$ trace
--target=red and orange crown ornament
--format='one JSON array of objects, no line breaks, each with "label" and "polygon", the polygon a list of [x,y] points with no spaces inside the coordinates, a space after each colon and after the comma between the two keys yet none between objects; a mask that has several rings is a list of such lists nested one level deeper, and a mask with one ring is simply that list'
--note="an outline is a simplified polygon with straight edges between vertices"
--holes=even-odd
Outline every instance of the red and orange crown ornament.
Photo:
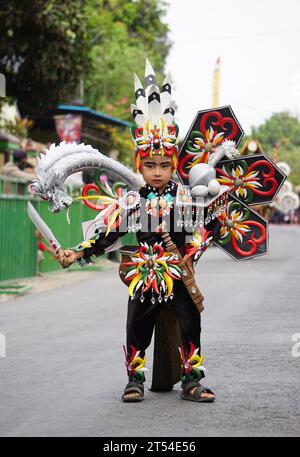
[{"label": "red and orange crown ornament", "polygon": [[158,87],[154,70],[150,62],[146,58],[145,75],[145,89],[136,74],[134,74],[134,82],[136,103],[131,105],[131,112],[136,125],[131,128],[132,135],[135,146],[135,152],[134,159],[137,172],[141,170],[141,160],[147,157],[152,157],[156,155],[166,156],[172,158],[173,170],[176,171],[178,162],[178,149],[177,145],[178,139],[178,127],[174,121],[175,109],[175,104],[171,97],[171,76],[167,75],[161,88]]}]

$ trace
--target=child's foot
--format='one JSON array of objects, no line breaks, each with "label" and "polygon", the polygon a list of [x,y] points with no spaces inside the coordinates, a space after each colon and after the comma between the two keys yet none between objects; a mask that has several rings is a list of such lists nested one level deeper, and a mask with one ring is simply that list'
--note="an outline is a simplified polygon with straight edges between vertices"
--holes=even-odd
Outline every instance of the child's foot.
[{"label": "child's foot", "polygon": [[188,400],[198,402],[212,402],[215,400],[215,396],[212,390],[198,383],[192,381],[184,384],[182,386],[181,398],[185,400]]},{"label": "child's foot", "polygon": [[[209,399],[212,401],[215,399],[215,395],[212,393],[203,391],[201,392],[200,393],[200,398],[204,398]],[[189,394],[194,395],[195,391],[197,388],[198,387],[195,387],[191,388],[188,392]]]},{"label": "child's foot", "polygon": [[125,388],[124,393],[121,399],[125,402],[137,402],[143,400],[144,396],[144,388],[143,384],[132,381],[133,382],[129,382]]},{"label": "child's foot", "polygon": [[140,393],[136,392],[130,392],[132,393],[123,394],[122,398],[124,402],[135,401],[140,401],[141,397]]}]

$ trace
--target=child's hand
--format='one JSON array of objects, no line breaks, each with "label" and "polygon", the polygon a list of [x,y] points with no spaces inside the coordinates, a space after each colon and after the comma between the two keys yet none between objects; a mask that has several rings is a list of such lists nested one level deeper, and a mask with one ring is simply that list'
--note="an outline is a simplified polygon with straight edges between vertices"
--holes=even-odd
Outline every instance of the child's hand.
[{"label": "child's hand", "polygon": [[67,250],[69,249],[62,251],[60,251],[56,256],[62,267],[63,268],[67,268],[77,260],[81,258],[83,255],[83,251],[76,252],[72,250]]}]

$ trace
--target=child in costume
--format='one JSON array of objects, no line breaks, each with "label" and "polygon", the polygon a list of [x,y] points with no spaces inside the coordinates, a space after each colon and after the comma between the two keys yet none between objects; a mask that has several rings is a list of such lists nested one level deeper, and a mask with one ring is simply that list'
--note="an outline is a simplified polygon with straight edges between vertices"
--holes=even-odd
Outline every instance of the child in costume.
[{"label": "child in costume", "polygon": [[[195,398],[212,401],[214,396],[211,390],[202,386],[198,383],[203,375],[202,359],[199,354],[200,348],[200,341],[201,321],[199,313],[181,281],[179,272],[176,268],[176,263],[163,249],[161,245],[162,241],[159,231],[150,231],[152,214],[149,214],[149,231],[137,231],[137,238],[141,247],[138,259],[145,269],[149,270],[147,277],[146,287],[141,288],[131,295],[128,302],[127,328],[127,338],[126,363],[129,381],[126,387],[123,397],[123,401],[137,401],[143,399],[143,383],[145,379],[145,352],[150,344],[157,315],[163,306],[172,306],[175,312],[181,328],[183,343],[181,350],[181,355],[183,362],[182,382],[187,392],[189,386]],[[176,196],[177,186],[171,179],[173,166],[171,157],[155,155],[155,156],[142,159],[141,171],[146,182],[146,186],[140,189],[140,195],[146,199],[151,193],[155,194],[161,205],[167,198],[172,222],[174,209],[169,207]],[[76,251],[66,249],[59,257],[62,266],[66,267],[75,261],[83,258],[87,260],[93,255],[101,255],[109,245],[114,243],[117,237],[125,234],[116,230],[107,236],[103,234],[97,235],[94,239],[95,243],[89,248],[75,247]],[[167,262],[169,271],[166,275],[166,281],[174,281],[168,298],[158,288],[156,275],[151,281],[151,268]],[[169,230],[170,235],[178,247],[185,252],[188,245],[185,239],[186,233]],[[188,257],[188,265],[192,269],[192,257]],[[136,274],[130,284],[131,290],[133,281],[137,284]],[[192,387],[197,387],[196,393]],[[176,346],[173,351],[177,351]]]},{"label": "child in costume", "polygon": [[[134,231],[139,244],[138,248],[124,250],[124,259],[120,271],[121,279],[128,285],[129,295],[126,330],[125,362],[128,380],[122,399],[126,402],[141,401],[144,397],[144,386],[146,367],[146,352],[155,329],[153,373],[151,391],[169,391],[181,379],[181,398],[198,402],[213,402],[215,397],[211,389],[200,384],[206,370],[202,365],[200,338],[201,326],[201,294],[192,278],[193,266],[212,241],[236,261],[267,253],[267,222],[250,208],[251,205],[271,203],[286,178],[270,159],[263,155],[240,156],[236,148],[241,140],[243,132],[230,106],[200,111],[196,116],[178,154],[178,128],[174,121],[175,105],[171,98],[171,82],[168,76],[159,91],[152,65],[146,61],[145,89],[135,74],[135,90],[136,104],[132,106],[132,114],[136,125],[131,129],[135,146],[135,169],[142,174],[146,184],[141,188],[135,175],[123,165],[103,155],[91,146],[62,143],[58,146],[52,145],[47,153],[39,158],[38,179],[32,183],[31,190],[50,202],[51,211],[56,212],[71,205],[73,199],[64,192],[63,183],[67,176],[77,171],[93,168],[105,170],[114,179],[123,179],[111,187],[97,175],[97,184],[87,184],[83,189],[81,198],[86,204],[99,212],[95,219],[95,231],[91,238],[70,249],[59,250],[51,232],[49,238],[63,269],[75,262],[88,263],[93,255],[100,256],[128,232]],[[175,171],[180,181],[178,185],[171,177]],[[92,205],[91,199],[95,199],[101,204]],[[96,191],[97,195],[89,195],[90,190]],[[131,189],[125,192],[126,183]]]},{"label": "child in costume", "polygon": [[[124,402],[143,400],[146,365],[145,351],[150,344],[157,316],[164,307],[171,306],[174,311],[180,325],[182,341],[180,348],[172,348],[181,358],[182,398],[197,401],[205,401],[210,402],[214,400],[214,394],[209,388],[202,386],[199,382],[204,375],[200,345],[201,318],[197,309],[181,280],[178,262],[171,253],[164,251],[160,230],[163,220],[169,227],[170,237],[185,258],[189,268],[193,273],[193,257],[204,250],[218,232],[220,224],[215,221],[206,228],[209,235],[189,256],[188,249],[191,245],[187,240],[188,233],[178,223],[179,213],[174,210],[178,186],[172,179],[172,173],[176,171],[178,164],[178,155],[177,144],[178,128],[174,122],[174,103],[170,100],[171,86],[169,78],[165,79],[161,91],[158,90],[153,69],[147,60],[145,76],[147,100],[143,87],[135,74],[135,91],[137,104],[132,106],[132,113],[137,125],[132,132],[136,146],[135,155],[135,163],[137,171],[142,173],[146,185],[139,189],[140,202],[139,207],[139,216],[136,220],[136,235],[141,249],[132,257],[127,274],[130,295],[129,299],[126,329],[127,333],[127,342],[125,350],[125,363],[127,368],[128,382],[123,397]],[[62,252],[59,256],[60,263],[65,268],[75,261],[81,259],[88,261],[92,255],[99,256],[125,232],[120,229],[107,233],[97,233],[90,242],[90,247],[79,246]]]}]

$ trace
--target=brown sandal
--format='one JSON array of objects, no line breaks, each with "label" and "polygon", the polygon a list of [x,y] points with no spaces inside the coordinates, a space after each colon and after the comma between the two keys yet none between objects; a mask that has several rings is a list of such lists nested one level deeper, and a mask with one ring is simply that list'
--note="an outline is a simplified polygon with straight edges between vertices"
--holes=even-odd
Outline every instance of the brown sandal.
[{"label": "brown sandal", "polygon": [[[138,402],[143,400],[144,398],[144,388],[143,384],[132,381],[127,384],[125,388],[124,393],[122,396],[122,400],[125,402]],[[140,395],[137,397],[131,397],[126,398],[125,396],[130,393],[137,393]]]},{"label": "brown sandal", "polygon": [[[215,397],[201,397],[200,393],[209,393],[213,395],[214,395],[214,392],[209,388],[199,384],[199,382],[191,381],[182,385],[182,390],[181,395],[180,395],[182,399],[187,400],[198,402],[213,402],[215,399]],[[194,391],[192,395],[189,391],[194,387],[196,387],[195,391]]]}]

